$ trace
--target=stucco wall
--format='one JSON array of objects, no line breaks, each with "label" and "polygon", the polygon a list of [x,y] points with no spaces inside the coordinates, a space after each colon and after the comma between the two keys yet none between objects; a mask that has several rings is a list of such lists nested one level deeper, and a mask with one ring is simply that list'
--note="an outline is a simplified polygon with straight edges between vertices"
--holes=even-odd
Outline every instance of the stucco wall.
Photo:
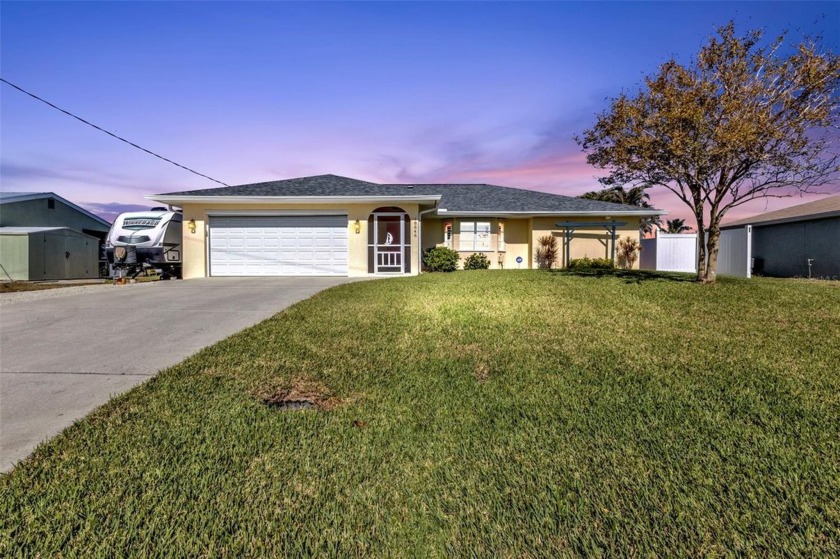
[{"label": "stucco wall", "polygon": [[[585,257],[592,258],[611,258],[611,234],[604,228],[600,226],[595,226],[591,228],[577,228],[570,244],[569,256],[571,260]],[[545,235],[554,235],[558,242],[558,257],[555,264],[556,268],[566,267],[564,244],[564,229],[555,225],[564,221],[585,222],[602,222],[607,221],[602,217],[565,217],[560,218],[554,217],[537,217],[532,220],[531,240],[533,251],[538,247],[538,239]],[[613,220],[619,222],[626,222],[626,225],[616,228],[616,240],[628,236],[640,241],[639,218],[621,217]],[[633,268],[639,268],[638,258]],[[530,254],[532,261],[534,254]]]},{"label": "stucco wall", "polygon": [[[532,266],[530,238],[530,219],[510,219],[505,221],[505,239],[506,249],[504,261],[504,269],[528,269]],[[523,259],[522,263],[518,265],[516,261],[517,256]]]},{"label": "stucco wall", "polygon": [[840,217],[834,217],[809,221],[763,226],[754,225],[752,235],[752,256],[755,260],[754,272],[769,276],[782,277],[808,277],[808,259],[812,258],[811,277],[840,279]]},{"label": "stucco wall", "polygon": [[[527,269],[536,267],[534,253],[540,237],[546,235],[554,235],[558,240],[559,255],[555,267],[565,267],[563,248],[563,229],[556,227],[556,223],[566,221],[603,222],[605,218],[563,217],[542,217],[515,219],[464,218],[464,221],[489,221],[491,225],[491,250],[485,252],[491,262],[491,269],[499,268],[499,254],[503,254],[503,268],[508,269]],[[611,235],[602,227],[589,229],[579,228],[576,232],[570,246],[570,255],[572,259],[585,257],[596,258],[610,258]],[[446,220],[426,219],[423,223],[423,248],[430,248],[444,243],[444,224]],[[635,218],[623,218],[614,220],[628,224],[616,229],[617,238],[629,236],[639,241],[639,220]],[[460,251],[459,217],[451,220],[453,224],[453,233],[452,248],[459,252],[462,260],[471,255],[475,251]],[[504,226],[505,250],[500,253],[497,236],[499,223]],[[522,257],[521,265],[516,264],[516,257]],[[638,268],[638,260],[634,266]]]},{"label": "stucco wall", "polygon": [[[215,213],[234,213],[264,215],[273,212],[278,215],[286,211],[290,215],[333,211],[337,213],[346,213],[348,217],[348,276],[368,276],[368,216],[383,204],[317,204],[313,205],[287,204],[268,205],[261,204],[212,205],[186,204],[183,208],[183,251],[183,279],[203,277],[207,276],[207,242],[209,235],[209,216]],[[410,235],[411,249],[411,273],[416,275],[418,268],[417,262],[419,257],[417,224],[418,204],[401,204],[399,207],[406,211],[411,219]],[[195,220],[197,233],[190,233],[189,220]],[[355,232],[355,221],[359,220],[360,232]]]},{"label": "stucco wall", "polygon": [[444,242],[444,220],[437,219],[435,218],[425,217],[422,222],[422,241],[421,245],[423,249],[427,249],[442,245]]},{"label": "stucco wall", "polygon": [[[453,226],[453,231],[451,247],[458,252],[462,263],[464,259],[477,252],[483,252],[488,258],[491,264],[490,269],[516,269],[516,256],[520,256],[524,259],[520,267],[526,270],[529,266],[528,254],[529,250],[529,219],[502,219],[476,217],[478,218],[450,218],[446,219],[430,218],[423,219],[423,238],[422,247],[426,249],[444,245],[444,231],[445,223],[450,222]],[[461,220],[471,222],[489,222],[491,229],[491,242],[490,249],[486,251],[460,250],[460,231],[459,224]],[[500,223],[504,230],[505,245],[501,251],[498,239],[498,234]]]}]

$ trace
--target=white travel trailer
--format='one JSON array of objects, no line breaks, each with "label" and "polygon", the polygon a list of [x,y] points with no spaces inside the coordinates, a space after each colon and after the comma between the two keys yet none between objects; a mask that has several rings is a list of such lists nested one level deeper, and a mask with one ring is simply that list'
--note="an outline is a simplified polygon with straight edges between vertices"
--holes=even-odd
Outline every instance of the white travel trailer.
[{"label": "white travel trailer", "polygon": [[166,208],[158,207],[148,211],[134,212],[127,212],[119,215],[112,225],[105,243],[105,250],[109,264],[128,275],[135,276],[146,268],[158,268],[162,270],[164,279],[171,277],[181,278],[182,254],[182,215],[180,211],[171,211]]}]

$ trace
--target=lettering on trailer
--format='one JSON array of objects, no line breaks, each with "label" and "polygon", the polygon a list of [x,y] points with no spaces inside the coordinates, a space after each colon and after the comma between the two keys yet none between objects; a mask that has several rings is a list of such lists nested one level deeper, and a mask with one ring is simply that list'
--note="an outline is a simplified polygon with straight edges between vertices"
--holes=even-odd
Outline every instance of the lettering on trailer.
[{"label": "lettering on trailer", "polygon": [[162,219],[158,217],[143,217],[141,218],[128,218],[124,219],[122,227],[124,229],[131,229],[135,230],[156,228]]}]

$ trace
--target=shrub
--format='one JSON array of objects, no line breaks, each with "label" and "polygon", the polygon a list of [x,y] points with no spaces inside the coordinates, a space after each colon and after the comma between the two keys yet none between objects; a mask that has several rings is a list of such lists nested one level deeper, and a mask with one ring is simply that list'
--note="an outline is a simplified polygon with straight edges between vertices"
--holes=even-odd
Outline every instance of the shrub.
[{"label": "shrub", "polygon": [[553,267],[556,259],[558,250],[557,239],[551,235],[546,235],[538,238],[538,246],[535,252],[535,256],[539,269],[549,269]]},{"label": "shrub", "polygon": [[638,240],[628,236],[618,240],[618,261],[622,268],[627,269],[631,269],[638,257],[638,253],[642,249]]},{"label": "shrub", "polygon": [[452,272],[458,269],[459,256],[457,252],[449,248],[441,246],[426,250],[424,254],[423,261],[428,271],[433,272]]},{"label": "shrub", "polygon": [[490,266],[490,261],[486,255],[482,253],[474,253],[465,259],[463,266],[464,270],[475,270],[488,269]]},{"label": "shrub", "polygon": [[573,270],[608,270],[614,267],[612,262],[610,259],[602,258],[591,258],[586,257],[582,258],[569,260],[568,269]]}]

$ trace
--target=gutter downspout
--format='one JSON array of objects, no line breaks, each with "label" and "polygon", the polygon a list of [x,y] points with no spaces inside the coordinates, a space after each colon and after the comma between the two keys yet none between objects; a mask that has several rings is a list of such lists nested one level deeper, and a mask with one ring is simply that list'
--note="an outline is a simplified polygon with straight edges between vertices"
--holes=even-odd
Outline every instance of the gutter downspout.
[{"label": "gutter downspout", "polygon": [[423,258],[422,251],[422,215],[430,213],[436,211],[438,208],[439,201],[435,201],[434,207],[430,209],[421,211],[418,212],[418,261],[417,265],[418,275],[422,272],[422,259]]}]

